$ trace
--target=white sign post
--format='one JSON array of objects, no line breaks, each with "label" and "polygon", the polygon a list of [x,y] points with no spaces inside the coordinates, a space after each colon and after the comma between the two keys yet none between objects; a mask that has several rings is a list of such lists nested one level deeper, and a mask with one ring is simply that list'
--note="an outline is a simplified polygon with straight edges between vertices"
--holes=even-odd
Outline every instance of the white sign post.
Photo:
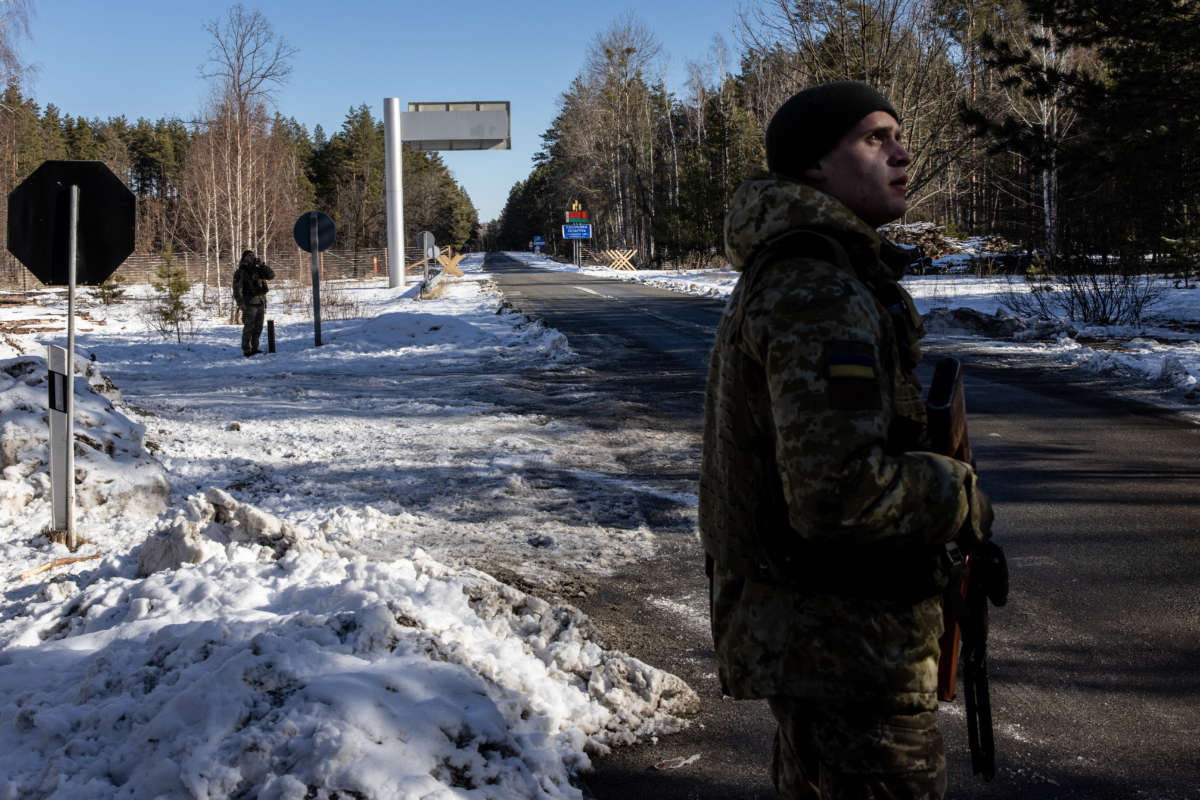
[{"label": "white sign post", "polygon": [[398,98],[384,98],[385,155],[385,170],[389,289],[406,285],[403,208],[401,117],[400,102]]},{"label": "white sign post", "polygon": [[395,288],[406,283],[404,247],[402,180],[402,146],[404,142],[414,149],[425,151],[477,150],[511,149],[510,105],[508,101],[432,102],[408,103],[408,112],[401,112],[399,98],[384,98],[385,167],[389,286]]},{"label": "white sign post", "polygon": [[47,350],[47,362],[49,369],[49,439],[52,511],[52,529],[56,531],[67,531],[70,538],[73,534],[73,495],[74,481],[69,479],[73,472],[73,449],[70,445],[73,438],[72,387],[67,365],[69,350],[56,345],[48,345]]},{"label": "white sign post", "polygon": [[[73,417],[76,284],[101,285],[134,249],[136,200],[133,194],[107,166],[98,161],[46,160],[8,195],[8,249],[46,285],[68,285],[68,336],[66,349],[51,347],[47,354],[50,388],[50,422],[57,432],[51,439],[53,533],[65,531],[69,549],[75,550],[78,545],[74,522],[74,450]],[[67,245],[65,254],[60,244],[65,234]],[[61,228],[65,217],[67,232]]]},{"label": "white sign post", "polygon": [[73,441],[74,369],[75,331],[74,317],[79,204],[79,187],[73,184],[70,188],[70,200],[68,250],[68,337],[66,349],[54,345],[48,346],[47,356],[49,387],[49,407],[52,499],[52,526],[54,531],[66,531],[68,548],[75,552],[77,545],[74,517],[74,452]]}]

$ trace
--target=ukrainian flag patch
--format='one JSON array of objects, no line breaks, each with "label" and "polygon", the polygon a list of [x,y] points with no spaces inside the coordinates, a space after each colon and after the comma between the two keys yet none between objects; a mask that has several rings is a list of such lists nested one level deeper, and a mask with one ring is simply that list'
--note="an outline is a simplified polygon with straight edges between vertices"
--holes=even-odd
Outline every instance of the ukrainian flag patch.
[{"label": "ukrainian flag patch", "polygon": [[877,376],[877,368],[873,345],[868,343],[842,341],[829,343],[827,351],[827,373],[830,408],[844,410],[867,410],[880,408],[882,404]]}]

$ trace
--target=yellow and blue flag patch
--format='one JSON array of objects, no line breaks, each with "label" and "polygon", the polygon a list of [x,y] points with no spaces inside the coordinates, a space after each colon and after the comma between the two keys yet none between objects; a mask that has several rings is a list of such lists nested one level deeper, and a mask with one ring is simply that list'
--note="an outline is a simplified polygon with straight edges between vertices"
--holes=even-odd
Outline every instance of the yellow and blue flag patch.
[{"label": "yellow and blue flag patch", "polygon": [[882,408],[874,348],[870,343],[840,341],[830,343],[827,348],[827,374],[830,408],[842,410],[869,410]]}]

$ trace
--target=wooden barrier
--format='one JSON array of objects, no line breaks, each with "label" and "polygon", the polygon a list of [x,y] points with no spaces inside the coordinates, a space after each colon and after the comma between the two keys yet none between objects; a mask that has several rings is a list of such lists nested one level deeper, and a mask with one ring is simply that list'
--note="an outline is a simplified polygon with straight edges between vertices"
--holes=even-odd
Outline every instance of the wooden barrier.
[{"label": "wooden barrier", "polygon": [[610,249],[602,252],[601,255],[609,260],[608,268],[622,270],[637,270],[632,264],[631,260],[637,253],[637,249]]},{"label": "wooden barrier", "polygon": [[[455,255],[452,248],[448,246],[441,248],[436,260],[443,268],[447,275],[455,277],[462,277],[465,275],[457,265],[465,256],[465,254],[459,254]],[[410,272],[420,270],[429,259],[423,259],[406,265],[406,272]]]},{"label": "wooden barrier", "polygon": [[437,259],[442,265],[447,275],[457,277],[464,277],[464,274],[457,265],[465,256],[465,254],[454,255],[453,250],[449,247],[445,247]]}]

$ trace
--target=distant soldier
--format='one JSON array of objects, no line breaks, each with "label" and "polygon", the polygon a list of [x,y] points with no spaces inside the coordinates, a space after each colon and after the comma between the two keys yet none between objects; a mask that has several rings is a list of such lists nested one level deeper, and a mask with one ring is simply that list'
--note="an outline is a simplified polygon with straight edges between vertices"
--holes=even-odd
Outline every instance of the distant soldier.
[{"label": "distant soldier", "polygon": [[699,516],[711,591],[711,621],[722,689],[735,698],[766,698],[778,724],[771,775],[777,789],[785,798],[896,798],[938,800],[946,790],[945,754],[936,719],[938,639],[943,627],[942,595],[949,573],[945,544],[956,540],[968,553],[991,529],[991,508],[970,464],[930,452],[921,387],[914,371],[921,359],[922,320],[899,280],[910,257],[881,237],[876,228],[904,214],[910,154],[901,143],[898,114],[886,99],[866,84],[847,81],[813,87],[792,97],[778,109],[765,132],[769,176],[745,182],[734,194],[725,224],[726,255],[742,274],[716,334],[706,396]]},{"label": "distant soldier", "polygon": [[233,277],[233,296],[243,319],[242,350],[245,357],[260,353],[259,343],[265,318],[266,296],[269,289],[267,281],[275,278],[274,271],[251,250],[245,250]]}]

